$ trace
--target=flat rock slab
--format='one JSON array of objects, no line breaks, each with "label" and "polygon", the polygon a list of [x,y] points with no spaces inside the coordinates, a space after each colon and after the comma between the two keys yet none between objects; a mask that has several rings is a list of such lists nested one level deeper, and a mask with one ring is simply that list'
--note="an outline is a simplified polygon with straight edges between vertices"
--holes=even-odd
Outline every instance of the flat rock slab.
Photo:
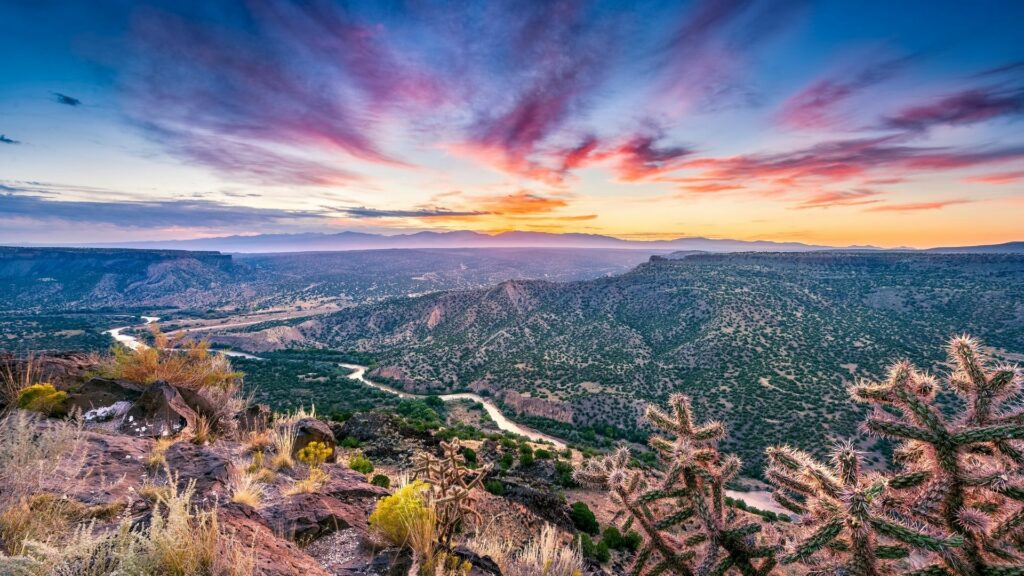
[{"label": "flat rock slab", "polygon": [[316,493],[305,493],[287,496],[281,501],[263,508],[260,513],[268,526],[276,533],[295,540],[316,538],[345,528],[355,528],[364,533],[368,530],[366,511],[361,507],[347,503],[326,494]]},{"label": "flat rock slab", "polygon": [[218,510],[218,522],[241,544],[251,548],[256,562],[256,574],[263,576],[332,576],[310,556],[292,542],[277,536],[264,522],[259,513],[245,505],[230,503]]},{"label": "flat rock slab", "polygon": [[190,482],[194,481],[196,494],[202,497],[217,496],[227,496],[233,471],[233,465],[230,460],[206,447],[182,441],[171,445],[165,453],[165,459],[168,467],[177,477],[179,488],[185,488]]}]

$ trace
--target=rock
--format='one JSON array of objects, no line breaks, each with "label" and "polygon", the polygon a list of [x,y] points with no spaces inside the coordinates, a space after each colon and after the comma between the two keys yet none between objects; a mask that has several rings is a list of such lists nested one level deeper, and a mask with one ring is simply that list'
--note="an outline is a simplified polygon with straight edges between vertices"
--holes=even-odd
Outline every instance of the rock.
[{"label": "rock", "polygon": [[312,442],[321,442],[327,444],[332,450],[331,454],[326,462],[336,462],[336,443],[334,434],[328,425],[319,419],[313,418],[303,418],[296,423],[294,427],[295,431],[295,439],[292,456],[295,457],[299,451]]},{"label": "rock", "polygon": [[249,406],[246,410],[237,415],[238,427],[240,432],[261,431],[267,429],[272,419],[272,412],[269,406],[265,404],[254,404]]},{"label": "rock", "polygon": [[187,442],[177,442],[168,448],[165,454],[166,463],[172,473],[177,475],[179,487],[183,489],[194,480],[197,499],[214,498],[227,494],[233,471],[233,464],[226,458],[208,448]]},{"label": "rock", "polygon": [[404,425],[399,417],[391,413],[372,411],[353,415],[339,429],[339,437],[352,437],[360,441],[363,453],[373,461],[385,464],[401,464],[409,461],[414,454],[421,451],[433,451],[439,441],[426,431],[418,431]]},{"label": "rock", "polygon": [[469,549],[463,546],[458,546],[451,552],[455,555],[470,563],[472,567],[467,576],[502,576],[499,566],[488,556],[481,556]]},{"label": "rock", "polygon": [[282,501],[269,505],[260,511],[266,523],[274,532],[294,540],[314,538],[345,528],[355,528],[365,533],[367,529],[367,513],[360,507],[347,503],[327,494],[313,493],[303,493],[284,497]]},{"label": "rock", "polygon": [[563,497],[550,486],[540,488],[534,487],[516,480],[505,478],[505,498],[522,504],[528,509],[539,517],[552,523],[566,530],[572,530],[573,526]]},{"label": "rock", "polygon": [[129,411],[133,404],[127,401],[118,401],[111,405],[92,409],[82,414],[82,420],[87,423],[99,423],[106,422],[123,417]]},{"label": "rock", "polygon": [[390,491],[382,487],[369,484],[363,474],[355,471],[342,464],[325,464],[322,469],[328,474],[328,480],[319,492],[327,494],[346,502],[351,502],[356,500],[367,499],[375,500],[389,495]]},{"label": "rock", "polygon": [[264,523],[259,513],[250,507],[235,503],[230,503],[218,509],[218,521],[223,528],[233,535],[237,541],[247,546],[251,546],[256,563],[256,574],[263,576],[331,576],[312,557],[306,554],[294,543],[279,537]]},{"label": "rock", "polygon": [[121,435],[103,434],[84,430],[82,436],[84,453],[87,459],[85,468],[80,472],[76,470],[47,480],[55,491],[87,505],[105,505],[137,498],[137,492],[147,474],[146,463],[153,446],[152,440]]},{"label": "rock", "polygon": [[161,437],[175,434],[181,431],[190,421],[194,422],[195,414],[185,403],[175,387],[161,381],[149,385],[125,416],[120,426],[120,432],[142,437]]},{"label": "rock", "polygon": [[71,387],[68,392],[68,399],[67,403],[69,410],[77,409],[84,413],[97,409],[111,406],[119,402],[128,402],[133,403],[137,401],[146,387],[125,381],[113,380],[98,378],[93,378],[79,386]]},{"label": "rock", "polygon": [[314,558],[333,576],[408,576],[413,563],[411,556],[407,550],[395,548],[376,549],[364,534],[355,529],[343,529],[327,536],[317,539],[304,548],[305,552]]}]

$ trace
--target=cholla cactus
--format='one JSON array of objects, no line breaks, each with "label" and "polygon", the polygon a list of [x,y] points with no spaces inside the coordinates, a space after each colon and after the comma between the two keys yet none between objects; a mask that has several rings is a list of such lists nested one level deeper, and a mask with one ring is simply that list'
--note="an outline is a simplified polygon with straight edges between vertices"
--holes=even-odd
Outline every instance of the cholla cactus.
[{"label": "cholla cactus", "polygon": [[[908,527],[888,513],[884,504],[887,491],[915,486],[928,478],[925,474],[913,473],[888,479],[878,474],[866,474],[861,469],[860,454],[849,443],[838,446],[833,452],[831,466],[820,463],[807,453],[787,446],[768,448],[767,453],[769,464],[765,477],[777,487],[775,498],[780,504],[801,516],[801,522],[807,530],[807,536],[795,545],[794,549],[781,559],[782,564],[801,562],[814,566],[816,570],[860,576],[873,576],[892,572],[887,561],[909,557],[910,549],[943,552],[961,544],[962,538],[939,538],[920,529]],[[890,540],[894,545],[880,545],[880,541]],[[927,569],[943,572],[938,565]]]},{"label": "cholla cactus", "polygon": [[453,537],[462,526],[467,517],[472,517],[478,525],[482,524],[482,518],[475,508],[476,498],[472,493],[473,488],[480,487],[490,467],[489,465],[477,470],[467,468],[461,452],[461,443],[457,437],[449,442],[441,441],[442,457],[439,458],[427,453],[421,453],[414,458],[414,479],[422,479],[430,485],[430,502],[433,506],[437,521],[438,542],[445,548],[449,548]]},{"label": "cholla cactus", "polygon": [[[949,385],[964,401],[966,408],[956,417],[946,417],[935,403],[938,382],[905,361],[893,364],[885,383],[860,383],[851,389],[853,398],[877,405],[864,426],[877,435],[904,441],[897,455],[909,472],[927,476],[927,481],[907,503],[904,512],[932,526],[962,535],[965,542],[959,552],[942,555],[947,568],[959,575],[1004,574],[1024,574],[1024,569],[1018,568],[1024,560],[1004,541],[1011,536],[1019,537],[1024,521],[1021,504],[1024,499],[1024,481],[1021,477],[1021,441],[1024,437],[1024,411],[1014,398],[1019,398],[1022,377],[1016,367],[989,367],[977,341],[966,335],[951,340],[948,352],[955,369],[949,377]],[[882,410],[881,405],[899,414]]]},{"label": "cholla cactus", "polygon": [[[722,456],[714,446],[725,434],[725,427],[719,421],[695,426],[689,398],[681,393],[670,397],[671,415],[653,406],[647,409],[647,420],[674,438],[655,436],[649,441],[666,468],[655,483],[650,483],[644,473],[628,468],[629,452],[623,448],[606,457],[592,461],[576,473],[576,479],[583,484],[603,488],[611,493],[612,499],[629,517],[628,524],[638,526],[647,542],[638,554],[631,573],[638,575],[670,573],[682,575],[726,574],[733,571],[746,575],[769,574],[775,565],[774,547],[757,545],[756,536],[761,527],[756,523],[737,523],[737,512],[724,510],[724,484],[740,470],[740,460],[732,455]],[[693,519],[698,531],[688,536],[681,533],[685,523]],[[702,556],[695,569],[691,564],[699,549]],[[665,509],[667,514],[655,514],[653,509]]]}]

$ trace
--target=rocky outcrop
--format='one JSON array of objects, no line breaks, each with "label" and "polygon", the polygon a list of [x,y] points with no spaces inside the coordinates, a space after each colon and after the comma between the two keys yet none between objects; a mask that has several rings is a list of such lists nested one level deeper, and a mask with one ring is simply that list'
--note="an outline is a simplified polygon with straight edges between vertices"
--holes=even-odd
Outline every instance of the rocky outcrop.
[{"label": "rocky outcrop", "polygon": [[161,437],[175,434],[183,430],[190,421],[195,421],[195,413],[184,401],[176,388],[161,380],[148,386],[125,416],[120,426],[120,432],[141,437]]},{"label": "rocky outcrop", "polygon": [[315,559],[305,553],[293,542],[277,536],[271,528],[266,525],[260,514],[250,507],[241,504],[231,503],[220,508],[218,512],[218,522],[238,541],[251,546],[256,562],[256,573],[262,576],[330,576]]},{"label": "rocky outcrop", "polygon": [[365,533],[367,529],[366,511],[356,505],[344,502],[327,494],[317,493],[301,493],[286,497],[282,500],[266,507],[259,512],[269,527],[276,533],[293,540],[306,540],[325,535],[340,529],[355,528]]},{"label": "rocky outcrop", "polygon": [[190,483],[194,482],[195,491],[199,497],[215,500],[227,494],[234,467],[230,460],[218,453],[206,447],[197,445],[187,442],[177,442],[168,448],[164,455],[167,466],[176,477],[180,488],[184,488]]},{"label": "rocky outcrop", "polygon": [[437,442],[429,432],[421,432],[406,426],[398,416],[385,412],[374,411],[352,415],[337,431],[340,438],[352,437],[358,440],[364,453],[374,461],[389,464],[400,464],[408,461],[415,453],[436,447]]},{"label": "rocky outcrop", "polygon": [[111,406],[118,402],[136,402],[143,393],[145,387],[125,381],[97,378],[93,378],[83,384],[69,388],[67,404],[69,411],[78,411],[85,413],[95,409]]},{"label": "rocky outcrop", "polygon": [[319,491],[345,502],[364,501],[369,500],[368,504],[372,507],[376,500],[391,494],[387,489],[367,483],[365,475],[355,471],[341,464],[325,464],[322,468],[329,478]]}]

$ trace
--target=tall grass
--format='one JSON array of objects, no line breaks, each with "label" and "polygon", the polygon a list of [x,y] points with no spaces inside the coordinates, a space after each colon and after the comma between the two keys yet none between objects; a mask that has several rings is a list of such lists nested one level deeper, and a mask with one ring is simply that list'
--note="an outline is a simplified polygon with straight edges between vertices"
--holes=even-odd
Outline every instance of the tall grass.
[{"label": "tall grass", "polygon": [[68,485],[52,488],[68,491],[74,482],[78,482],[85,463],[85,453],[81,426],[63,421],[44,420],[32,413],[17,411],[0,418],[0,538],[12,552],[20,550],[24,541],[66,534],[71,516],[70,502],[56,494],[46,492],[44,487],[55,478],[61,479]]},{"label": "tall grass", "polygon": [[502,566],[502,573],[508,576],[581,576],[583,567],[583,559],[578,549],[572,546],[566,546],[561,543],[557,530],[547,523],[542,530],[540,535],[529,543]]}]

